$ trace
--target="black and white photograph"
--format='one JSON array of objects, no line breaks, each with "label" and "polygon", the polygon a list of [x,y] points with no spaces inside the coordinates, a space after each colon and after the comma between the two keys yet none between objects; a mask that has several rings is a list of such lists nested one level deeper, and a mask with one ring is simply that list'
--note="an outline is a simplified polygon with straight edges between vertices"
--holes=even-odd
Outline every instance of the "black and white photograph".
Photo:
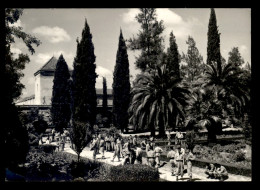
[{"label": "black and white photograph", "polygon": [[251,88],[252,84],[251,71],[251,8],[4,8],[4,40],[5,44],[4,64],[1,64],[2,88],[2,130],[4,138],[4,170],[1,178],[5,183],[18,182],[145,182],[224,182],[252,182],[252,117]]}]

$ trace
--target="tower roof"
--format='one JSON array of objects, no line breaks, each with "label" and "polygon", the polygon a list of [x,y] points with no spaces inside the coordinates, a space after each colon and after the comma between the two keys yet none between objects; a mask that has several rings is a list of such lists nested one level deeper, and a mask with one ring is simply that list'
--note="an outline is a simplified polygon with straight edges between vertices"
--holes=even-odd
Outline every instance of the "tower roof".
[{"label": "tower roof", "polygon": [[54,72],[56,68],[56,65],[58,60],[53,56],[48,62],[47,60],[47,63],[42,66],[39,70],[34,73],[35,76],[41,72],[41,71]]}]

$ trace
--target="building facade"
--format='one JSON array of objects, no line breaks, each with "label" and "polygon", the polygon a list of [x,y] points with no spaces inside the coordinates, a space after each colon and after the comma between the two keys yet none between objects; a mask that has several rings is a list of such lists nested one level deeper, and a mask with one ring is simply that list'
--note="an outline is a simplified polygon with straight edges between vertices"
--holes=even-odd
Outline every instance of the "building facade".
[{"label": "building facade", "polygon": [[[39,70],[34,73],[35,83],[35,94],[17,101],[16,105],[21,106],[43,106],[51,106],[52,91],[54,75],[56,67],[57,62],[58,60],[53,56],[47,63],[42,66]],[[96,89],[97,99],[97,105],[98,107],[102,107],[103,94],[103,89]],[[112,93],[112,89],[107,89],[108,101],[108,109],[112,109],[113,102]],[[70,69],[70,74],[72,74],[72,72]]]}]

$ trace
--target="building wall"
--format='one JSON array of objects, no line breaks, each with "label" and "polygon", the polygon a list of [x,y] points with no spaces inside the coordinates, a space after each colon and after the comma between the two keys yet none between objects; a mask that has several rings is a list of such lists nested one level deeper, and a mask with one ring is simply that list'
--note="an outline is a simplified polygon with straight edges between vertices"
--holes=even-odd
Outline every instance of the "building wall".
[{"label": "building wall", "polygon": [[40,92],[41,85],[40,74],[39,74],[35,76],[35,102],[34,100],[35,105],[40,105],[41,103],[41,90]]},{"label": "building wall", "polygon": [[41,85],[40,90],[41,97],[40,102],[41,105],[51,105],[52,92],[53,82],[54,76],[45,76],[41,75],[40,77],[40,81]]}]

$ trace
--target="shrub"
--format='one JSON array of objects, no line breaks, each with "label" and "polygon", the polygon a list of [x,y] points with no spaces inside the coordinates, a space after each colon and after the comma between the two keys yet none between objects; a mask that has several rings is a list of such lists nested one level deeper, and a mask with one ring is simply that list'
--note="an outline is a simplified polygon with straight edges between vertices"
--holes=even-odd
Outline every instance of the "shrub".
[{"label": "shrub", "polygon": [[235,162],[240,162],[245,160],[246,158],[245,153],[241,150],[237,151],[233,156],[233,160],[237,161]]},{"label": "shrub", "polygon": [[73,160],[70,165],[69,168],[70,166],[70,170],[71,174],[74,178],[83,177],[84,177],[86,173],[85,170],[85,165],[84,161],[80,160],[81,161],[77,162]]},{"label": "shrub", "polygon": [[59,173],[57,165],[53,164],[54,163],[54,159],[52,154],[48,154],[40,150],[39,151],[29,152],[29,153],[27,157],[27,161],[29,164],[28,168],[27,169],[26,179],[30,181],[48,181],[52,179],[53,177]]},{"label": "shrub", "polygon": [[146,165],[123,165],[125,166],[119,165],[121,166],[117,166],[107,167],[106,170],[106,180],[111,181],[123,182],[126,181],[159,181],[159,173],[157,169],[150,167]]},{"label": "shrub", "polygon": [[56,147],[56,145],[48,144],[41,144],[43,145],[39,145],[39,149],[45,152],[46,153],[53,153],[55,151]]}]

